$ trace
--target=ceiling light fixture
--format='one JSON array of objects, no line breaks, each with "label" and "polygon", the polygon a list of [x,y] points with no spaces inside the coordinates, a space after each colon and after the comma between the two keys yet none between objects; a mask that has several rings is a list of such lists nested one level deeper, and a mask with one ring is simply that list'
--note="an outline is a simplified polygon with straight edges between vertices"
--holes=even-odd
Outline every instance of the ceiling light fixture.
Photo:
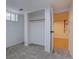
[{"label": "ceiling light fixture", "polygon": [[21,9],[18,10],[23,11],[22,7]]}]

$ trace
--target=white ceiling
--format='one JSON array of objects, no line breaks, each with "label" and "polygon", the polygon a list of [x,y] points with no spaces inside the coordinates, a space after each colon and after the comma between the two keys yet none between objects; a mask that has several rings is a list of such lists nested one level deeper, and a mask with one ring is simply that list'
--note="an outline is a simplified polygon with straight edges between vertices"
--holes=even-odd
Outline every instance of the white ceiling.
[{"label": "white ceiling", "polygon": [[22,12],[26,11],[30,11],[40,9],[49,7],[51,5],[54,9],[55,13],[56,11],[60,11],[68,9],[70,4],[72,0],[6,0],[6,5],[7,9],[13,10],[17,12],[17,10],[18,12],[20,8],[23,8],[25,10]]}]

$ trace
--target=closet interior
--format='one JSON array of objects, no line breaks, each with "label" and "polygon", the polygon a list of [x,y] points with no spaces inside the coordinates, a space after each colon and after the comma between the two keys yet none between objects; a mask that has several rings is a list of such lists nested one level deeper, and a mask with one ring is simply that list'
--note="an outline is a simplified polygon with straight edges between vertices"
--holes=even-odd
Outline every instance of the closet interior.
[{"label": "closet interior", "polygon": [[29,31],[28,36],[28,40],[29,38],[28,43],[31,44],[35,44],[44,46],[45,34],[45,9],[40,9],[42,10],[39,10],[31,12],[28,13],[28,33]]}]

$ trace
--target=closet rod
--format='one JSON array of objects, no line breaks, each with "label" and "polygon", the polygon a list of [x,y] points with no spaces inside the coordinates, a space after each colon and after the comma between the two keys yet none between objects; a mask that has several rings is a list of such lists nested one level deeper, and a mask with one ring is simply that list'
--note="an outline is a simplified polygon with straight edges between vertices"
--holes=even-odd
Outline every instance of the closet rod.
[{"label": "closet rod", "polygon": [[31,21],[44,21],[46,19],[40,19],[38,20],[28,20]]}]

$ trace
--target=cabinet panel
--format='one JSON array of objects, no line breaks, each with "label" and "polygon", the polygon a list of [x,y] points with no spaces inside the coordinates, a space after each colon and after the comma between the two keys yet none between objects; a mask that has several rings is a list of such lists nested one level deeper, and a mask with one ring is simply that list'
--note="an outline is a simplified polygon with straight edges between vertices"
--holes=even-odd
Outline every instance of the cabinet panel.
[{"label": "cabinet panel", "polygon": [[54,18],[55,20],[54,21],[66,20],[68,20],[68,11],[66,11],[64,12],[58,13],[54,13]]},{"label": "cabinet panel", "polygon": [[54,42],[54,48],[63,48],[68,49],[68,39],[63,39],[65,38],[61,39],[63,38],[54,38],[53,44]]}]

